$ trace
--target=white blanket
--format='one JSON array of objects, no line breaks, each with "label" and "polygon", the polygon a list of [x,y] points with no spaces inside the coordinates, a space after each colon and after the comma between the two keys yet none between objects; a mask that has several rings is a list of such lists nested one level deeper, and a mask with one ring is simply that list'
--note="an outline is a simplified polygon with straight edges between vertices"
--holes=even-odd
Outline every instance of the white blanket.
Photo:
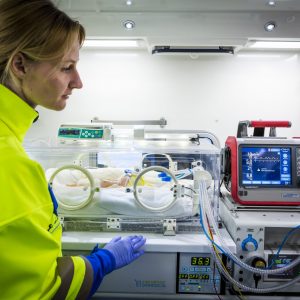
[{"label": "white blanket", "polygon": [[[101,207],[105,209],[113,212],[119,214],[130,216],[161,216],[165,217],[170,216],[178,217],[191,216],[193,209],[193,199],[188,197],[182,197],[176,200],[173,206],[167,210],[163,212],[156,212],[150,211],[140,206],[135,199],[132,193],[127,193],[122,189],[104,189],[94,197],[96,201],[99,201]],[[151,197],[151,190],[148,195],[143,197],[143,202],[147,205],[151,207],[159,207],[163,206],[171,201],[170,191],[166,189],[159,189],[155,191],[155,197]],[[143,193],[144,195],[145,189],[144,187]]]},{"label": "white blanket", "polygon": [[[107,215],[108,211],[114,214],[129,216],[149,217],[150,216],[173,217],[180,217],[191,216],[193,213],[193,199],[187,196],[181,197],[176,200],[173,206],[167,210],[162,212],[151,211],[142,207],[135,199],[132,191],[128,193],[126,187],[113,186],[109,188],[100,188],[100,191],[95,193],[91,202],[88,206],[81,208],[81,212],[87,212],[89,211],[94,213]],[[75,170],[66,170],[57,174],[53,183],[53,191],[58,201],[71,206],[77,205],[87,200],[90,194],[90,186],[85,175],[81,171]],[[139,196],[143,203],[151,207],[161,207],[171,202],[173,198],[173,193],[170,189],[172,185],[169,183],[162,183],[160,179],[156,180],[161,183],[157,186],[141,186],[142,192]],[[101,169],[101,172],[91,169],[90,172],[95,180],[104,178],[104,172],[107,179],[109,174],[109,179],[114,179],[120,176],[124,171],[117,169],[112,171],[112,169]],[[46,173],[48,180],[56,169],[49,169]],[[185,184],[189,185],[193,182],[190,180],[180,180]],[[84,185],[76,185],[80,183]]]}]

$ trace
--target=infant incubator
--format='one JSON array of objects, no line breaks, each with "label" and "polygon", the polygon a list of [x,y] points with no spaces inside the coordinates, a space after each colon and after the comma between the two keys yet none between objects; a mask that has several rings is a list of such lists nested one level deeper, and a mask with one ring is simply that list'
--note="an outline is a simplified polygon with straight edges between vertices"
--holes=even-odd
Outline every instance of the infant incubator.
[{"label": "infant incubator", "polygon": [[142,138],[127,137],[114,131],[114,136],[106,139],[89,140],[75,139],[62,139],[55,141],[38,141],[32,142],[26,148],[29,155],[43,166],[47,180],[58,202],[58,212],[65,230],[88,231],[150,231],[173,235],[182,230],[199,230],[198,216],[199,212],[199,182],[204,181],[212,204],[217,211],[220,175],[220,149],[216,137],[209,132],[199,131],[175,131],[163,129],[144,133]]}]

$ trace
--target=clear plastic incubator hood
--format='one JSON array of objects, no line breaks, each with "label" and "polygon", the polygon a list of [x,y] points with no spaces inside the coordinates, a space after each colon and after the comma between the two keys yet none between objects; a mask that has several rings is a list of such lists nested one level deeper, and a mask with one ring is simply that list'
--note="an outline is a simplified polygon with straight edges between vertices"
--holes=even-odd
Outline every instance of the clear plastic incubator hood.
[{"label": "clear plastic incubator hood", "polygon": [[[94,138],[83,135],[74,135],[86,129],[82,127],[75,129],[64,126],[60,139],[54,142],[36,141],[25,147],[30,157],[40,163],[44,169],[47,180],[52,189],[58,203],[58,212],[62,222],[64,230],[74,231],[124,231],[155,232],[171,235],[182,232],[200,231],[199,216],[199,191],[202,186],[199,182],[205,182],[206,189],[213,207],[217,207],[220,177],[220,147],[217,139],[213,134],[203,131],[175,131],[162,129],[149,131],[139,130],[138,139],[135,132],[126,135],[122,130],[118,131],[113,129],[107,135],[107,125],[105,138],[101,134]],[[93,131],[92,127],[88,127],[87,132]],[[95,130],[102,130],[99,126]]]}]

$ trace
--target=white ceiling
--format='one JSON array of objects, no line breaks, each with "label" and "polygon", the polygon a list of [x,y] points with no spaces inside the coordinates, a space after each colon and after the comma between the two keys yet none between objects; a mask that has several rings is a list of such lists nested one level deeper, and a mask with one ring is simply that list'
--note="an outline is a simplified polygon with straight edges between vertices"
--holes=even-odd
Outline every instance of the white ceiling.
[{"label": "white ceiling", "polygon": [[66,11],[81,12],[194,12],[217,11],[300,11],[300,0],[275,0],[275,5],[272,6],[268,5],[269,0],[132,0],[132,5],[126,5],[126,0],[54,0],[55,3],[62,9]]},{"label": "white ceiling", "polygon": [[[230,46],[243,46],[252,40],[279,40],[300,41],[300,0],[276,0],[273,6],[268,5],[269,0],[131,0],[133,5],[126,5],[126,0],[53,0],[59,8],[65,11],[72,17],[79,20],[85,26],[88,38],[139,39],[144,40],[150,50],[156,45],[181,46],[211,46],[215,45]],[[276,28],[271,32],[265,31],[265,24],[273,20],[276,24]],[[132,20],[136,26],[130,31],[123,27],[125,20]]]}]

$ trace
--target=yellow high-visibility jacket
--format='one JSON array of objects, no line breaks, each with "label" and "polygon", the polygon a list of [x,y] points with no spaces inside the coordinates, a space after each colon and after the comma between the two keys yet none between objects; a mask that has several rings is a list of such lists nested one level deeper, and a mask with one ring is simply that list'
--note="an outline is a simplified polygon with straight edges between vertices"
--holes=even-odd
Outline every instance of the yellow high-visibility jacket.
[{"label": "yellow high-visibility jacket", "polygon": [[28,157],[22,146],[23,139],[27,131],[38,114],[35,110],[11,91],[0,84],[0,250],[0,299],[10,300],[64,299],[86,299],[90,293],[94,275],[92,266],[86,258],[80,256],[62,257],[61,241],[62,229],[58,218],[54,211],[53,203],[48,190],[48,185],[42,168],[39,164]]}]

